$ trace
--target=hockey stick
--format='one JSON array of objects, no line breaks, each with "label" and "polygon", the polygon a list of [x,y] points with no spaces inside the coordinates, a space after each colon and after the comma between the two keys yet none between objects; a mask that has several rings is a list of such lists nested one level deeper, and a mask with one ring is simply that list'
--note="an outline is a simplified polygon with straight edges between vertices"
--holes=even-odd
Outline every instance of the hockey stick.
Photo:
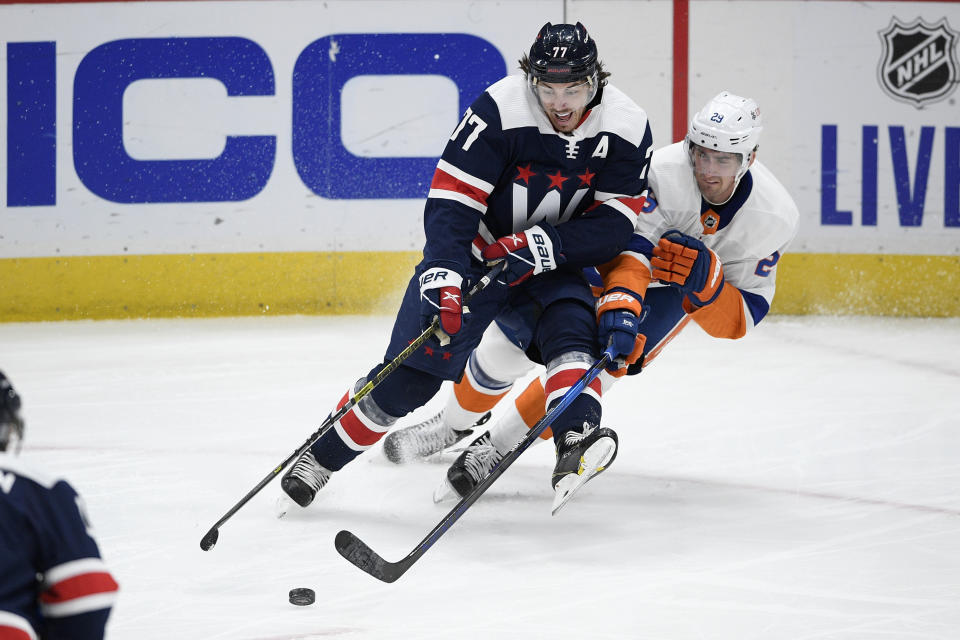
[{"label": "hockey stick", "polygon": [[[218,520],[203,537],[200,542],[201,550],[208,551],[214,547],[219,538],[219,528],[291,463],[302,455],[365,396],[369,393],[394,371],[432,336],[436,333],[443,338],[450,339],[441,331],[439,316],[435,316],[431,324],[399,354],[382,368],[334,414],[328,417],[316,431],[294,452],[269,473],[250,491]],[[463,299],[463,308],[466,313],[466,304],[471,298],[484,289],[499,275],[507,261],[501,261],[492,267],[468,292]]]},{"label": "hockey stick", "polygon": [[561,398],[559,402],[531,428],[522,440],[465,496],[458,503],[408,555],[399,561],[391,562],[385,560],[352,532],[341,530],[335,538],[335,547],[342,556],[357,567],[383,582],[392,583],[402,576],[429,549],[541,434],[582,391],[615,357],[609,348],[603,354]]}]

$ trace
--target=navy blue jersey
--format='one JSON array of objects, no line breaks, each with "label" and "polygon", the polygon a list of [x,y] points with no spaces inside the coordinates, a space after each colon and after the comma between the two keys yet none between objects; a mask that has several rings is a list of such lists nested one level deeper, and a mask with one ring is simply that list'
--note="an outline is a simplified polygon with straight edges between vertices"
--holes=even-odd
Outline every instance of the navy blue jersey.
[{"label": "navy blue jersey", "polygon": [[0,453],[0,638],[14,640],[43,639],[100,639],[119,586],[104,564],[84,513],[82,499],[65,480],[48,477],[12,455]]},{"label": "navy blue jersey", "polygon": [[561,243],[561,252],[568,266],[591,266],[613,258],[628,242],[647,187],[647,171],[653,138],[645,112],[616,87],[604,86],[577,128],[568,134],[556,132],[521,75],[512,75],[494,84],[471,105],[447,144],[434,175],[424,213],[425,234],[424,263],[426,267],[443,266],[467,274],[472,254],[477,259],[480,249],[500,237],[528,229],[538,223],[546,222],[556,227]]},{"label": "navy blue jersey", "polygon": [[[565,261],[553,274],[540,274],[508,291],[492,286],[471,301],[461,329],[449,346],[439,347],[432,342],[406,360],[404,365],[455,380],[486,327],[503,308],[521,305],[541,309],[560,299],[577,300],[592,309],[592,295],[579,267],[599,264],[613,258],[627,246],[644,202],[652,138],[645,112],[614,86],[603,87],[575,130],[567,134],[556,132],[521,74],[499,80],[475,101],[451,136],[435,172],[424,213],[425,235],[424,258],[407,288],[385,357],[392,360],[420,332],[418,275],[435,265],[452,269],[463,275],[467,283],[475,282],[486,269],[479,260],[480,249],[499,238],[546,222],[556,229]],[[554,346],[559,349],[570,346],[560,342]]]}]

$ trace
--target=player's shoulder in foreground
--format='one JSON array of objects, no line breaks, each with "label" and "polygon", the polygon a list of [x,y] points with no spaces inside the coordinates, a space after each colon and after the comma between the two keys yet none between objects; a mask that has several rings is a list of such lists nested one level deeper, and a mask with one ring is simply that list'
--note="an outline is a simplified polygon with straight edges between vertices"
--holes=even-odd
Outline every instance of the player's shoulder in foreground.
[{"label": "player's shoulder in foreground", "polygon": [[62,477],[50,474],[39,466],[26,460],[21,457],[6,453],[0,452],[0,473],[13,474],[30,482],[46,489],[53,489],[57,484],[65,481]]}]

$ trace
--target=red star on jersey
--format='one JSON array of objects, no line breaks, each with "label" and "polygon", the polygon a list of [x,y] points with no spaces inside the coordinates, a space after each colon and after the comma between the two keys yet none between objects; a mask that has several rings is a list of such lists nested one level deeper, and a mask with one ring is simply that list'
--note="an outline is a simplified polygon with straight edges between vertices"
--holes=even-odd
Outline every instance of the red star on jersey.
[{"label": "red star on jersey", "polygon": [[452,356],[452,353],[448,352],[444,352],[443,355],[443,360],[450,360]]},{"label": "red star on jersey", "polygon": [[434,353],[433,349],[432,348],[428,346],[424,346],[425,355],[428,356],[432,357]]},{"label": "red star on jersey", "polygon": [[529,185],[529,179],[536,174],[530,170],[530,163],[525,167],[517,166],[518,175],[514,180],[523,180],[525,184]]},{"label": "red star on jersey", "polygon": [[583,175],[577,175],[581,182],[581,185],[589,187],[592,180],[595,176],[595,173],[591,173],[588,167]]},{"label": "red star on jersey", "polygon": [[550,180],[550,184],[548,187],[548,189],[555,187],[559,190],[563,190],[562,189],[563,182],[567,180],[568,178],[562,176],[561,172],[558,170],[556,174],[552,175],[548,174]]}]

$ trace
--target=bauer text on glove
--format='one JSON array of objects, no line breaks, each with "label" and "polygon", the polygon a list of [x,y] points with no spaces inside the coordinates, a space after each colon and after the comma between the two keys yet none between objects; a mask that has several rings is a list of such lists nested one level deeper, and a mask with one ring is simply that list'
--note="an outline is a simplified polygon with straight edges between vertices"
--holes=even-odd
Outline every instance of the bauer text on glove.
[{"label": "bauer text on glove", "polygon": [[634,293],[621,288],[617,288],[604,294],[597,302],[598,330],[598,338],[602,348],[612,347],[617,356],[616,361],[606,368],[611,372],[621,371],[626,374],[626,367],[634,363],[641,357],[645,343],[645,336],[638,334],[640,321],[642,317],[642,303],[640,297]]},{"label": "bauer text on glove", "polygon": [[534,275],[554,269],[565,261],[561,253],[561,244],[555,230],[547,224],[533,226],[525,231],[502,237],[482,250],[481,255],[488,264],[505,259],[507,263],[499,278],[511,286],[519,284]]},{"label": "bauer text on glove", "polygon": [[439,313],[440,327],[449,337],[455,334],[461,329],[462,317],[462,296],[461,292],[462,276],[458,273],[450,269],[441,267],[432,267],[423,272],[419,278],[420,290],[420,317],[421,329],[426,330]]}]

